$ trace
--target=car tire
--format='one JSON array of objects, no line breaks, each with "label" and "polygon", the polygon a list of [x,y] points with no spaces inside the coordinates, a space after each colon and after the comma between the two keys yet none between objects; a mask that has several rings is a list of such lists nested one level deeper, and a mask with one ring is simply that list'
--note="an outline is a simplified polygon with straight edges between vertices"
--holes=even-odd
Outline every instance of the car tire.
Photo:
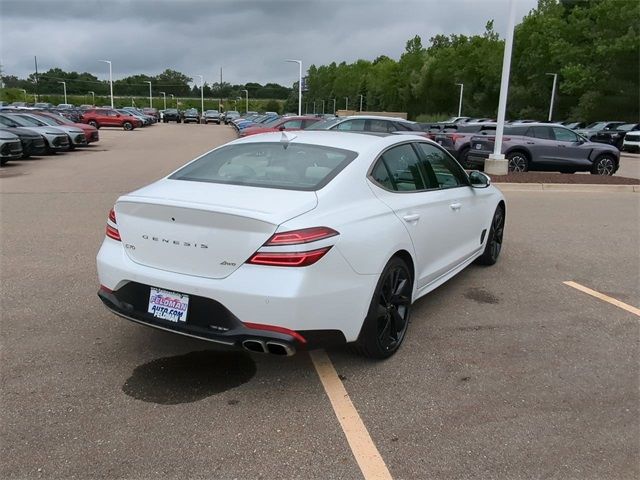
[{"label": "car tire", "polygon": [[98,129],[100,128],[98,123],[94,120],[91,120],[87,123],[91,126],[96,127],[94,128]]},{"label": "car tire", "polygon": [[508,161],[508,172],[527,172],[529,169],[529,164],[530,160],[527,154],[521,151],[510,152],[506,157]]},{"label": "car tire", "polygon": [[399,349],[406,335],[410,319],[411,303],[413,288],[413,275],[405,261],[396,256],[387,263],[378,281],[361,331],[358,339],[354,346],[356,352],[368,358],[383,359],[390,357]]},{"label": "car tire", "polygon": [[123,125],[123,129],[127,131],[133,130],[133,125],[129,122],[124,122]]},{"label": "car tire", "polygon": [[467,170],[471,170],[475,167],[469,162],[468,157],[469,151],[469,147],[465,147],[460,150],[460,151],[458,155],[459,162],[463,168]]},{"label": "car tire", "polygon": [[494,213],[488,235],[486,246],[481,256],[477,258],[475,263],[482,265],[489,266],[494,265],[497,261],[502,249],[503,236],[506,216],[504,207],[501,203],[496,209]]},{"label": "car tire", "polygon": [[598,156],[594,162],[591,170],[591,174],[597,175],[608,176],[612,176],[615,171],[615,160],[613,156],[607,154],[603,154]]}]

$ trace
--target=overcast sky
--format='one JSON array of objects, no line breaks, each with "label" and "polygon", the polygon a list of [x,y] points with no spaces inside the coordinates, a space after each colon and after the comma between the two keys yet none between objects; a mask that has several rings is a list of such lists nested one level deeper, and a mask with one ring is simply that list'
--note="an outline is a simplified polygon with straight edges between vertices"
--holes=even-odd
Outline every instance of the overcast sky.
[{"label": "overcast sky", "polygon": [[[302,59],[305,67],[343,61],[351,62],[360,58],[371,60],[382,54],[398,59],[408,40],[418,33],[426,46],[429,38],[437,34],[482,34],[487,20],[494,19],[496,31],[504,38],[509,0],[253,0],[0,0],[0,63],[5,74],[25,77],[34,71],[34,55],[37,55],[40,73],[56,66],[68,71],[90,72],[103,79],[108,78],[107,64],[99,63],[99,59],[112,60],[114,79],[138,73],[154,75],[169,67],[193,77],[201,73],[207,82],[218,81],[221,65],[224,81],[237,84],[253,81],[263,84],[273,82],[288,86],[297,80],[297,65],[282,62],[285,58]],[[537,5],[537,0],[516,0],[517,22]]]}]

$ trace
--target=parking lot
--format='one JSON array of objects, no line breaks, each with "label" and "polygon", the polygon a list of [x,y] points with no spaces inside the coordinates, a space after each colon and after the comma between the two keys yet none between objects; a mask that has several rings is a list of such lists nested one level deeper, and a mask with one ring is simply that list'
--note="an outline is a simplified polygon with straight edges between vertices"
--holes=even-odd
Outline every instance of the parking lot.
[{"label": "parking lot", "polygon": [[[235,137],[231,126],[162,124],[133,131],[100,129],[101,142],[82,151],[9,163],[0,173],[1,208],[2,344],[2,478],[406,478],[487,478],[630,479],[640,477],[639,313],[623,305],[640,306],[640,194],[629,192],[508,191],[504,254],[493,268],[473,266],[415,304],[406,342],[397,354],[385,362],[368,361],[343,348],[328,351],[328,364],[322,351],[285,358],[249,354],[131,324],[109,313],[98,300],[95,256],[103,238],[107,213],[119,195],[163,176],[195,156]],[[624,170],[638,172],[638,157],[624,156]],[[575,282],[603,295],[599,299],[563,282]],[[354,404],[356,417],[333,397],[335,393]],[[333,388],[318,373],[330,374],[334,367]],[[359,420],[369,434],[360,436]]]}]

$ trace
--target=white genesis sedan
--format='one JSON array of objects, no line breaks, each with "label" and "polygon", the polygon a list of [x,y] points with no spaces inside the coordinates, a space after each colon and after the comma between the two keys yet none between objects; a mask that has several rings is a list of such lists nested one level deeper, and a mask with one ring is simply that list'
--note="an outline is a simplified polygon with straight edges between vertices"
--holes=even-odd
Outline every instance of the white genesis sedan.
[{"label": "white genesis sedan", "polygon": [[330,131],[299,131],[262,134],[239,139],[208,152],[159,181],[119,198],[108,216],[106,236],[97,257],[101,301],[114,313],[134,322],[180,334],[263,353],[292,356],[297,350],[348,342],[368,357],[386,358],[397,351],[406,335],[412,303],[474,262],[485,265],[495,264],[501,250],[506,209],[503,196],[482,172],[467,173],[442,147],[420,136],[378,135]]}]

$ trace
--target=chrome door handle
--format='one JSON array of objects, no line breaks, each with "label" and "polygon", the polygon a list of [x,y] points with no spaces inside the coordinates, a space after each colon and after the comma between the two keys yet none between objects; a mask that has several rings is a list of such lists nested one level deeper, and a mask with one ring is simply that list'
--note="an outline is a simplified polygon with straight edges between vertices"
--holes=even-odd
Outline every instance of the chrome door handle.
[{"label": "chrome door handle", "polygon": [[403,220],[404,220],[409,223],[413,222],[417,222],[419,220],[420,216],[419,214],[409,214],[403,216]]},{"label": "chrome door handle", "polygon": [[457,211],[461,209],[462,205],[461,203],[457,202],[456,203],[450,204],[450,208],[455,211]]}]

